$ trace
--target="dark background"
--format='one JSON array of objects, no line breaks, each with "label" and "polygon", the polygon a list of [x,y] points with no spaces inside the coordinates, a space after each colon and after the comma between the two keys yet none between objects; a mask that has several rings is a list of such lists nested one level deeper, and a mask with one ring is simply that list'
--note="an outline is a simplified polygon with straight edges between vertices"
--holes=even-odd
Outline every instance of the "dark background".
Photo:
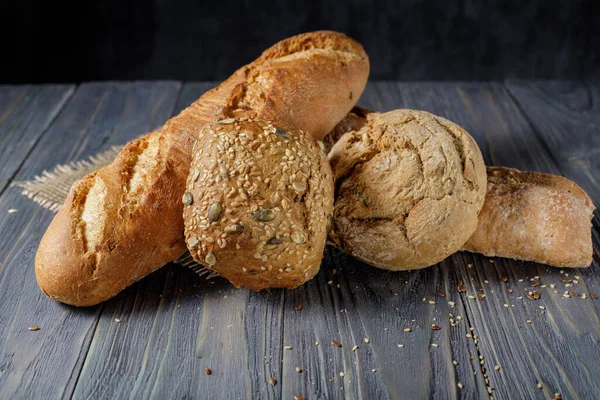
[{"label": "dark background", "polygon": [[0,83],[78,82],[92,80],[170,79],[187,80],[222,80],[240,66],[252,60],[265,48],[283,38],[305,31],[328,29],[341,31],[362,42],[371,58],[371,79],[428,80],[501,80],[508,77],[573,79],[600,77],[600,1],[558,1],[554,0],[500,1],[437,0],[425,1],[369,1],[365,0],[333,1],[258,0],[239,2],[213,0],[207,1],[129,0],[83,1],[73,4],[33,0],[22,0],[4,3],[0,27],[3,46],[0,56]]}]

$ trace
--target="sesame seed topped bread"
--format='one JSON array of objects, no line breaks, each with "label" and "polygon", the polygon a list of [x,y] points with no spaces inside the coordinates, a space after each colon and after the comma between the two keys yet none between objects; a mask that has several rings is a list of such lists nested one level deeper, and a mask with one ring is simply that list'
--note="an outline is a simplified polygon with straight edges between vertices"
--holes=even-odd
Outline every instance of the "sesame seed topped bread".
[{"label": "sesame seed topped bread", "polygon": [[319,271],[327,236],[327,226],[333,210],[333,178],[327,158],[315,141],[305,132],[294,130],[286,130],[264,121],[229,118],[207,126],[195,145],[185,193],[183,198],[186,243],[194,259],[229,280],[237,287],[244,286],[256,291],[267,288],[295,288],[313,277]]},{"label": "sesame seed topped bread", "polygon": [[522,172],[515,169],[500,167],[488,167],[488,185],[485,204],[479,216],[478,228],[462,249],[490,256],[496,256],[526,260],[562,267],[586,267],[591,265],[593,252],[591,232],[594,205],[583,189],[573,182],[561,176],[532,172]]},{"label": "sesame seed topped bread", "polygon": [[353,107],[363,91],[369,73],[369,61],[361,45],[341,33],[322,31],[298,35],[280,42],[266,51],[255,61],[241,68],[219,86],[208,92],[177,116],[171,119],[160,129],[128,144],[111,164],[85,177],[74,184],[65,202],[43,237],[36,256],[36,278],[42,291],[55,300],[78,306],[94,305],[115,295],[126,287],[182,254],[185,250],[182,197],[192,155],[192,147],[199,134],[208,123],[238,114],[273,121],[285,129],[300,129],[319,139],[332,129]]},{"label": "sesame seed topped bread", "polygon": [[481,153],[476,143],[466,131],[452,122],[423,111],[407,110],[397,110],[385,113],[369,113],[362,129],[349,132],[342,136],[329,153],[336,189],[333,230],[330,237],[335,244],[346,252],[376,267],[392,270],[406,270],[426,267],[440,261],[460,249],[476,229],[478,214],[484,202],[486,186],[486,171]]}]

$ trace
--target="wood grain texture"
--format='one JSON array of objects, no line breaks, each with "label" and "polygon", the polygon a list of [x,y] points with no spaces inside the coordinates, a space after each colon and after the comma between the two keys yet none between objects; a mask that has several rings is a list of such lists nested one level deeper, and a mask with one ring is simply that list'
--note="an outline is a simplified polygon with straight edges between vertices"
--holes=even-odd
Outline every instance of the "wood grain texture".
[{"label": "wood grain texture", "polygon": [[14,174],[22,164],[28,154],[67,101],[73,95],[75,85],[25,85],[23,86],[0,86],[0,166],[0,194],[4,191]]},{"label": "wood grain texture", "polygon": [[[207,281],[181,266],[169,265],[135,284],[101,306],[85,310],[61,306],[44,298],[36,288],[32,267],[37,242],[51,215],[18,196],[17,190],[7,190],[0,199],[0,398],[37,393],[51,397],[91,398],[294,398],[408,398],[486,398],[490,391],[495,399],[533,398],[546,399],[560,392],[564,398],[596,398],[600,390],[600,333],[599,300],[590,299],[590,293],[600,295],[600,276],[597,255],[592,268],[562,271],[533,263],[488,258],[461,252],[426,270],[395,273],[376,269],[328,247],[322,269],[316,278],[296,290],[256,293],[234,288],[222,279]],[[598,173],[596,135],[600,117],[597,85],[508,83],[508,88],[498,83],[413,83],[377,82],[368,85],[360,105],[381,111],[403,108],[425,109],[461,124],[477,139],[487,163],[562,174],[582,185],[599,205],[594,180]],[[16,176],[24,178],[60,162],[85,156],[148,130],[192,102],[215,83],[184,85],[176,105],[177,83],[83,85],[28,156]],[[18,204],[19,213],[5,214],[9,205]],[[528,291],[540,291],[540,300],[528,299]],[[587,296],[563,297],[564,290]],[[598,217],[593,232],[598,250]],[[36,323],[41,331],[25,330]]]},{"label": "wood grain texture", "polygon": [[[101,311],[102,306],[85,309],[78,309],[62,305],[49,300],[37,288],[33,266],[37,245],[53,214],[21,196],[17,187],[4,191],[0,199],[0,333],[0,398],[24,398],[32,396],[48,398],[70,397],[76,383]],[[129,84],[115,83],[81,85],[47,131],[40,138],[22,164],[14,179],[29,179],[45,169],[51,168],[58,163],[79,159],[115,144],[131,139],[161,124],[171,114],[181,85],[174,82],[140,83]],[[41,330],[28,332],[28,327],[38,325]],[[16,213],[7,213],[9,209],[19,209]]]}]

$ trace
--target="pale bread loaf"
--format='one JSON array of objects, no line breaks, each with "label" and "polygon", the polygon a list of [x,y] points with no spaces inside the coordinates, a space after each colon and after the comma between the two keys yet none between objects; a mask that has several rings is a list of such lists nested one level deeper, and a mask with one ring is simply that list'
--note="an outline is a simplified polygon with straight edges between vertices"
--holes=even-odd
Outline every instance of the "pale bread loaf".
[{"label": "pale bread loaf", "polygon": [[496,256],[533,261],[559,267],[588,267],[592,261],[593,249],[591,233],[593,213],[595,206],[582,188],[564,177],[534,172],[522,172],[515,169],[500,167],[488,167],[488,185],[485,204],[480,214],[477,230],[463,247],[464,250],[481,253],[487,256]]},{"label": "pale bread loaf", "polygon": [[335,244],[346,252],[376,267],[393,270],[406,270],[426,267],[442,260],[458,250],[477,228],[477,215],[483,204],[486,186],[486,172],[482,156],[476,143],[466,131],[452,122],[423,111],[407,110],[397,110],[385,113],[369,113],[366,122],[360,130],[347,133],[334,145],[329,155],[335,181],[336,193],[333,230],[330,237]]},{"label": "pale bread loaf", "polygon": [[[575,183],[561,176],[531,172],[522,172],[514,169],[502,167],[487,167],[488,182],[485,203],[478,217],[478,228],[461,250],[481,253],[488,256],[497,256],[538,262],[560,267],[585,267],[591,265],[593,254],[592,238],[590,232],[594,206],[585,192]],[[346,132],[359,130],[366,122],[366,118],[362,116],[373,112],[355,107],[323,140],[331,146]]]}]

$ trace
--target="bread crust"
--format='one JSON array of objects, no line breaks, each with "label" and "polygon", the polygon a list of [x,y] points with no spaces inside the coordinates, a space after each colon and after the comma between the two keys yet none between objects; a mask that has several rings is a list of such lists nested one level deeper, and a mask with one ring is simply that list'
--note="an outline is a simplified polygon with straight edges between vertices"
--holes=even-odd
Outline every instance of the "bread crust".
[{"label": "bread crust", "polygon": [[564,177],[534,172],[522,172],[515,169],[500,167],[487,167],[488,185],[485,203],[480,215],[477,229],[462,249],[469,251],[480,253],[490,257],[494,256],[533,261],[559,267],[586,267],[591,265],[593,253],[591,233],[593,213],[595,206],[582,188]]},{"label": "bread crust", "polygon": [[367,114],[373,113],[373,111],[360,107],[356,106],[322,139],[326,154],[330,154],[329,153],[337,141],[347,132],[360,130],[366,123]]},{"label": "bread crust", "polygon": [[301,131],[282,129],[262,120],[248,120],[242,117],[238,120],[229,119],[221,123],[210,124],[204,130],[195,146],[194,155],[187,182],[187,191],[183,196],[186,243],[194,259],[229,280],[237,287],[244,286],[256,291],[267,288],[295,288],[313,277],[319,271],[327,236],[327,223],[331,216],[333,207],[333,178],[327,158],[315,141],[307,134]]},{"label": "bread crust", "polygon": [[467,241],[477,227],[477,215],[483,204],[486,186],[486,174],[482,156],[475,142],[467,132],[452,122],[423,111],[407,110],[397,110],[387,113],[369,113],[365,124],[361,129],[347,133],[334,145],[329,155],[335,180],[336,196],[334,208],[334,227],[330,237],[335,244],[346,252],[376,267],[391,270],[406,270],[426,267],[442,260],[456,251]]},{"label": "bread crust", "polygon": [[[218,87],[206,93],[192,105],[170,120],[158,131],[131,142],[110,165],[86,177],[74,184],[67,199],[42,238],[36,257],[35,267],[38,285],[45,294],[58,301],[77,306],[90,306],[104,301],[139,279],[179,256],[185,249],[181,200],[191,160],[192,146],[202,128],[211,121],[240,113],[250,116],[274,121],[286,128],[301,129],[320,139],[354,106],[365,86],[369,70],[368,59],[361,45],[342,34],[326,31],[302,34],[285,40],[268,49],[254,62],[241,68]],[[140,179],[142,189],[132,181]]]}]

